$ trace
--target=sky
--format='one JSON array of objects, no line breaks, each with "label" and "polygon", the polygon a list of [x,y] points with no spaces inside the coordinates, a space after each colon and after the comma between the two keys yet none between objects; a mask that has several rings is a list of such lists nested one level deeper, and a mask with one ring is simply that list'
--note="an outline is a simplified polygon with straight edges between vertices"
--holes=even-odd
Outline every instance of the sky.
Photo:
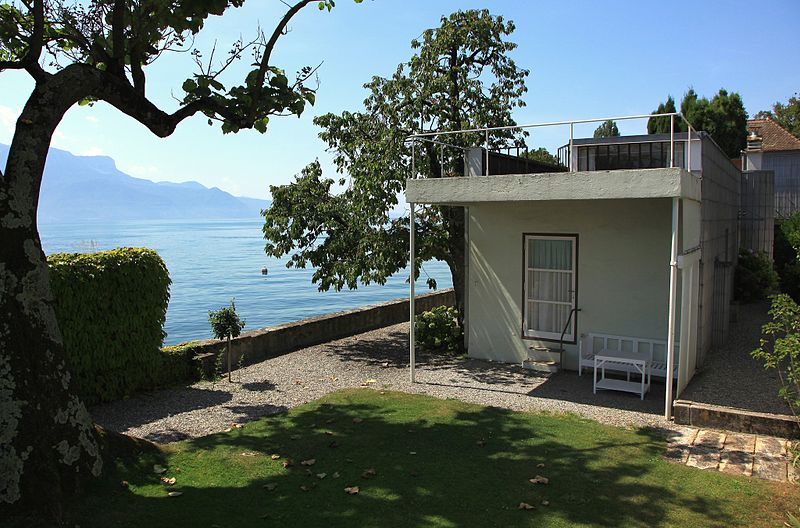
[{"label": "sky", "polygon": [[[273,63],[291,74],[304,66],[320,64],[317,102],[299,117],[272,117],[266,135],[251,130],[223,136],[218,126],[210,127],[201,115],[184,121],[170,138],[156,138],[143,126],[104,103],[70,109],[55,133],[52,146],[80,155],[110,155],[125,173],[156,181],[196,181],[241,196],[269,198],[269,186],[287,184],[305,165],[319,158],[327,176],[334,176],[331,157],[311,120],[318,115],[360,110],[367,93],[361,86],[376,75],[386,77],[411,56],[410,42],[428,28],[438,27],[440,17],[460,9],[485,8],[515,22],[516,30],[509,39],[519,45],[512,55],[518,66],[529,70],[525,108],[515,110],[514,117],[519,124],[651,113],[670,93],[678,100],[689,87],[709,98],[721,88],[740,93],[750,116],[800,91],[800,30],[800,0],[730,1],[579,1],[366,0],[361,4],[340,0],[330,13],[311,6],[298,14],[276,47]],[[277,0],[248,0],[243,7],[209,20],[194,45],[207,54],[216,41],[218,53],[238,38],[251,39],[259,25],[269,34],[287,7]],[[149,98],[169,112],[177,108],[183,80],[191,76],[195,67],[189,54],[166,54],[147,69]],[[10,143],[16,118],[34,86],[23,72],[0,73],[0,143]],[[553,152],[568,139],[568,131],[539,129],[528,141],[530,146],[545,146]],[[644,132],[644,121],[619,123],[622,134]],[[246,59],[227,74],[227,81],[239,80],[248,67]],[[593,126],[575,133],[590,136]]]}]

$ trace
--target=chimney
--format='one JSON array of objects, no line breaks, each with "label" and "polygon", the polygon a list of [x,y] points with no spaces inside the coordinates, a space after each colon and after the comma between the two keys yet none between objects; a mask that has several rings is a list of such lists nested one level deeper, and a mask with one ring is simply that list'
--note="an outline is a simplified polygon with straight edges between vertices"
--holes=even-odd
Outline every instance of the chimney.
[{"label": "chimney", "polygon": [[747,144],[746,151],[760,151],[762,148],[762,137],[755,132],[756,131],[751,131],[748,135],[747,140]]}]

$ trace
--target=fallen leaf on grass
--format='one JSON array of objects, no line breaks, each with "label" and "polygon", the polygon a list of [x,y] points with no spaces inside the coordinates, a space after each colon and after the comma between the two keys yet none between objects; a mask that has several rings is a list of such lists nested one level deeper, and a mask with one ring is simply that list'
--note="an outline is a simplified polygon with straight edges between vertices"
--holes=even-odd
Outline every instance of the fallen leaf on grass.
[{"label": "fallen leaf on grass", "polygon": [[162,476],[160,479],[163,483],[169,486],[174,485],[176,482],[176,478],[174,477],[167,478]]},{"label": "fallen leaf on grass", "polygon": [[543,463],[540,463],[536,464],[536,467],[539,468],[544,468],[545,466],[545,464]]},{"label": "fallen leaf on grass", "polygon": [[281,458],[279,454],[272,454],[271,457],[272,460],[277,460]]},{"label": "fallen leaf on grass", "polygon": [[535,478],[529,479],[529,482],[533,484],[545,484],[545,485],[549,483],[549,479],[546,477],[542,477],[544,476],[537,475]]},{"label": "fallen leaf on grass", "polygon": [[377,471],[373,468],[369,468],[362,472],[362,473],[361,477],[367,479],[373,478],[377,475]]},{"label": "fallen leaf on grass", "polygon": [[270,483],[263,486],[261,487],[265,488],[268,491],[272,491],[276,489],[277,485],[278,484],[272,483]]},{"label": "fallen leaf on grass", "polygon": [[363,422],[363,419],[359,417],[354,417],[352,420],[352,422],[357,424]]},{"label": "fallen leaf on grass", "polygon": [[121,487],[122,487],[127,489],[129,486],[129,482],[124,480],[120,482]]},{"label": "fallen leaf on grass", "polygon": [[327,430],[323,432],[325,433],[323,434],[330,436],[331,436],[335,433],[332,431]]},{"label": "fallen leaf on grass", "polygon": [[411,451],[410,450],[409,455],[417,455],[417,452],[415,451]]},{"label": "fallen leaf on grass", "polygon": [[158,474],[162,474],[166,472],[168,470],[167,469],[160,465],[157,464],[153,466],[153,469],[154,473]]},{"label": "fallen leaf on grass", "polygon": [[549,504],[550,504],[548,500],[544,500],[540,503],[544,506],[549,506]]},{"label": "fallen leaf on grass", "polygon": [[167,494],[169,498],[170,497],[178,497],[182,495],[183,493],[179,491],[172,491]]},{"label": "fallen leaf on grass", "polygon": [[323,473],[325,472],[316,474],[316,477],[321,480],[322,479],[324,479],[327,475],[327,473]]},{"label": "fallen leaf on grass", "polygon": [[231,427],[234,429],[239,429],[244,427],[242,424],[238,423],[232,423]]},{"label": "fallen leaf on grass", "polygon": [[306,466],[311,466],[315,464],[316,460],[312,458],[313,459],[309,459],[301,461],[301,465]]},{"label": "fallen leaf on grass", "polygon": [[337,479],[341,476],[340,475],[338,472],[334,472],[332,475],[332,478]]},{"label": "fallen leaf on grass", "polygon": [[345,487],[344,490],[347,494],[354,495],[358,494],[360,490],[358,486],[354,486],[350,487]]},{"label": "fallen leaf on grass", "polygon": [[291,459],[287,459],[282,462],[283,468],[287,468],[293,465],[293,463]]},{"label": "fallen leaf on grass", "polygon": [[311,490],[313,488],[303,485],[299,487],[302,491],[307,492]]},{"label": "fallen leaf on grass", "polygon": [[520,502],[518,508],[518,509],[523,510],[531,510],[535,509],[535,507],[525,502]]},{"label": "fallen leaf on grass", "polygon": [[259,455],[259,453],[253,452],[243,452],[242,451],[241,456],[248,457],[254,457]]}]

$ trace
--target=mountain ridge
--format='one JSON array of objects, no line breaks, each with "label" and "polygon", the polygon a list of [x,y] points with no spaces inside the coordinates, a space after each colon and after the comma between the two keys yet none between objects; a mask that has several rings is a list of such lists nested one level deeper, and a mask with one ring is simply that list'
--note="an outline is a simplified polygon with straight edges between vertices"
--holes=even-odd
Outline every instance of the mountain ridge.
[{"label": "mountain ridge", "polygon": [[[114,160],[108,156],[79,156],[63,150],[50,147],[41,188],[38,216],[41,223],[84,221],[139,220],[160,219],[220,219],[257,218],[261,211],[271,203],[267,200],[235,196],[216,187],[208,188],[196,181],[178,182],[157,182],[132,176],[118,169]],[[0,162],[4,168],[9,150],[9,145],[0,144]]]}]

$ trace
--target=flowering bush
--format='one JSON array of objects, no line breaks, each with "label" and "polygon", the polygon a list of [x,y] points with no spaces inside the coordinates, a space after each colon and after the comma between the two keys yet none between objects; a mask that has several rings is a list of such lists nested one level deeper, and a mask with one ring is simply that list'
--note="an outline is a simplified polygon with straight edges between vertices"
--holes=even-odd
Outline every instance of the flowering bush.
[{"label": "flowering bush", "polygon": [[458,312],[454,307],[440,306],[416,316],[415,323],[417,342],[423,347],[430,350],[438,350],[456,353],[460,351],[463,341],[463,330],[458,321]]}]

